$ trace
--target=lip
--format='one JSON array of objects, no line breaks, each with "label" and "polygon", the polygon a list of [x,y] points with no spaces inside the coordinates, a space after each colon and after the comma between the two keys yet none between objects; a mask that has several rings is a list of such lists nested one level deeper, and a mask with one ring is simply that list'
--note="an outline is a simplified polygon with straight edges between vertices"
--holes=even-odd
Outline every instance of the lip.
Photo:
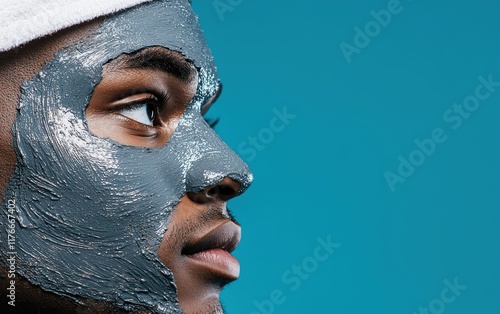
[{"label": "lip", "polygon": [[240,267],[239,263],[235,257],[230,254],[236,248],[240,241],[241,237],[241,227],[230,220],[219,225],[201,237],[188,242],[183,248],[181,254],[187,257],[196,269],[202,272],[207,271],[217,277],[229,280],[235,280],[239,277]]}]

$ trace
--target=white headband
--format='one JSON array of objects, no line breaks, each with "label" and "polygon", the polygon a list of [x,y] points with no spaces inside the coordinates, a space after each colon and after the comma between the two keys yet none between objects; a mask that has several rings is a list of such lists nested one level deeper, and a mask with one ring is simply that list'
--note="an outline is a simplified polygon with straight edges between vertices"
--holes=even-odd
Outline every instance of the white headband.
[{"label": "white headband", "polygon": [[2,0],[0,7],[0,51],[6,51],[19,46],[32,40],[43,36],[51,34],[65,28],[91,20],[97,17],[107,15],[133,6],[142,3],[151,1],[153,0]]}]

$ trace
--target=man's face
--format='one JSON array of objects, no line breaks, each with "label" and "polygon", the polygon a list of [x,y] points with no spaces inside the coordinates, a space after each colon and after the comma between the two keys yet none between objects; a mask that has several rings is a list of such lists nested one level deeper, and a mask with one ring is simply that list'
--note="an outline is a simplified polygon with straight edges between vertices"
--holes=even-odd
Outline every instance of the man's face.
[{"label": "man's face", "polygon": [[[23,85],[18,116],[14,125],[15,145],[18,160],[15,173],[4,199],[15,199],[18,213],[18,273],[45,289],[65,296],[90,298],[113,303],[126,309],[146,308],[155,312],[179,312],[176,289],[181,307],[187,313],[217,313],[220,309],[219,294],[221,287],[239,276],[239,264],[230,254],[239,242],[240,229],[226,208],[226,202],[246,189],[253,179],[246,165],[218,138],[201,116],[212,104],[220,88],[210,54],[194,16],[186,2],[180,1],[158,1],[138,7],[107,19],[92,37],[59,52],[33,80]],[[7,247],[2,247],[3,256],[7,256]]]}]

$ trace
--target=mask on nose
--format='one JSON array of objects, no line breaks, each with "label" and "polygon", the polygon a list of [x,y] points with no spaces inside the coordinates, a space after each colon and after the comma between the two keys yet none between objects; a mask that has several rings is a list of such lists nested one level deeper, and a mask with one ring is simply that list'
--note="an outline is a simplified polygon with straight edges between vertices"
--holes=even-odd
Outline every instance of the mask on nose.
[{"label": "mask on nose", "polygon": [[[17,161],[15,173],[10,182],[4,200],[16,200],[16,272],[43,289],[72,298],[81,297],[111,302],[125,309],[144,307],[158,313],[181,313],[171,271],[160,262],[156,252],[166,230],[169,215],[185,192],[198,191],[228,176],[240,182],[243,190],[251,183],[252,176],[246,164],[216,136],[200,115],[200,106],[217,92],[218,80],[212,56],[205,42],[197,20],[186,0],[156,1],[138,6],[107,18],[90,38],[62,50],[30,81],[25,82],[22,86],[18,115],[13,128]],[[110,140],[96,137],[88,129],[85,119],[85,110],[94,88],[100,79],[103,65],[123,53],[129,53],[151,46],[161,46],[180,52],[197,67],[199,80],[196,94],[186,109],[177,128],[165,146],[158,148],[142,148],[122,145]],[[6,266],[11,250],[5,241],[1,245],[3,262]],[[3,226],[8,224],[7,215],[1,215]]]}]

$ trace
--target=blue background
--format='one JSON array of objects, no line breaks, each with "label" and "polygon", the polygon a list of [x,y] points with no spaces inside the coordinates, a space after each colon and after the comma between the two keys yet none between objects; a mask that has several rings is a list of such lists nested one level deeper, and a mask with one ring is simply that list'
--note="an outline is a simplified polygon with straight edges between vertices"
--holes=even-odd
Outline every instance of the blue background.
[{"label": "blue background", "polygon": [[[235,253],[242,266],[241,278],[223,291],[223,302],[229,313],[341,313],[349,314],[382,313],[419,313],[419,308],[433,308],[434,313],[500,314],[499,228],[500,86],[491,92],[459,127],[443,119],[443,114],[475,93],[481,76],[500,83],[499,4],[495,1],[457,1],[401,0],[398,14],[392,14],[390,22],[377,31],[371,11],[387,10],[388,0],[352,1],[217,1],[230,7],[218,12],[213,1],[195,0],[193,4],[216,60],[225,91],[207,116],[222,118],[216,130],[249,164],[255,175],[254,184],[246,194],[230,202],[230,206],[243,227],[242,243]],[[389,171],[398,176],[399,155],[407,160],[418,147],[414,141],[428,139],[437,127],[447,137],[401,182],[395,183],[393,192],[383,174]],[[364,30],[367,25],[373,27],[369,43],[347,59],[339,46],[343,42],[354,46],[355,26]],[[318,237],[341,244],[325,261],[313,260]],[[283,111],[296,115],[282,131],[268,133],[276,110]],[[309,271],[298,287],[282,279],[296,266],[303,267],[304,261]],[[444,303],[440,293],[447,288],[445,280],[465,286],[452,302]],[[260,135],[267,142],[253,155],[241,149],[251,147],[248,137]],[[270,295],[274,289],[282,292],[279,302],[272,302]],[[445,291],[447,298],[455,295]]]}]

